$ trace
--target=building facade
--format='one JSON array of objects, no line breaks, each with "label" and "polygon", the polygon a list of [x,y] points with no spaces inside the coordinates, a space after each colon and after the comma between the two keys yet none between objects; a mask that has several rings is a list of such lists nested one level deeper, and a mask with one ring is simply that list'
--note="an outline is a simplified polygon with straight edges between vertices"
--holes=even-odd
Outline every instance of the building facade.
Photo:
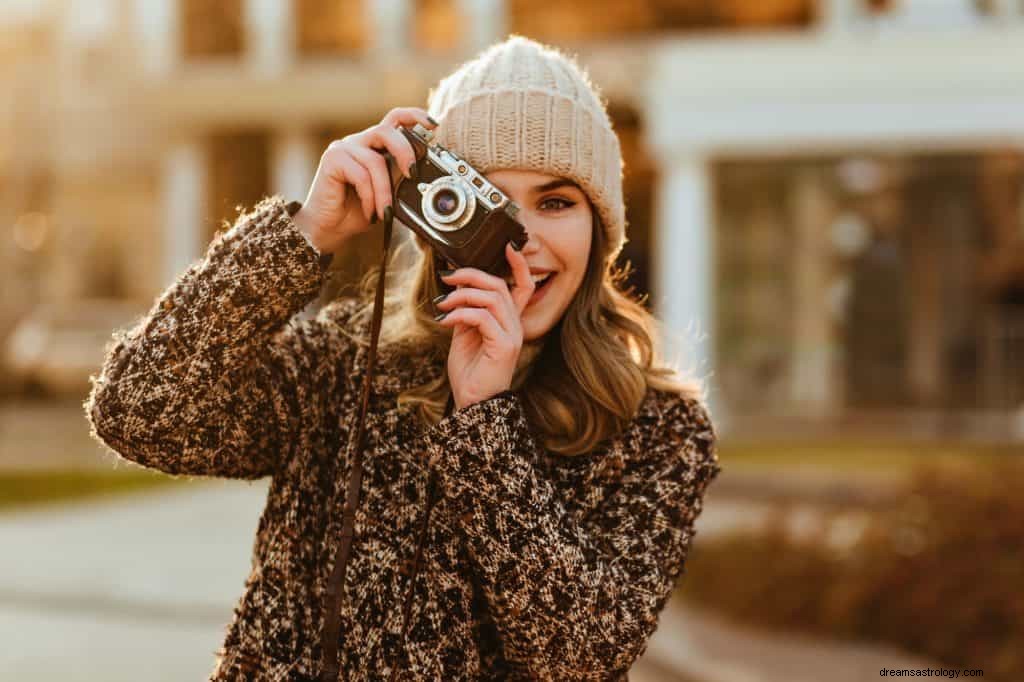
[{"label": "building facade", "polygon": [[[235,213],[269,193],[304,199],[321,153],[331,140],[374,124],[391,106],[424,105],[428,89],[460,62],[513,31],[575,51],[603,91],[624,146],[630,240],[620,261],[632,268],[628,281],[663,320],[670,357],[705,379],[722,430],[758,427],[745,417],[791,417],[813,425],[849,424],[851,415],[909,415],[932,431],[948,428],[950,414],[970,417],[969,431],[1024,438],[1020,409],[1024,402],[1024,199],[1024,9],[1010,1],[907,0],[903,3],[807,0],[543,3],[532,0],[397,0],[318,2],[310,0],[67,0],[35,3],[0,30],[12,38],[0,64],[7,105],[2,111],[3,221],[12,228],[2,252],[5,298],[0,316],[6,363],[26,385],[71,393],[84,389],[112,327],[127,323],[195,259]],[[338,283],[350,282],[380,254],[371,234],[336,263]]]}]

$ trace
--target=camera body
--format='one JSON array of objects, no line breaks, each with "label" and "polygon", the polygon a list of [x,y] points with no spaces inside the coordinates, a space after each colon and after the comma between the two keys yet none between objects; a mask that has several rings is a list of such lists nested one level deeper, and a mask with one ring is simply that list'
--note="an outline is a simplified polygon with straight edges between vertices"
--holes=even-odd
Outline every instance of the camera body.
[{"label": "camera body", "polygon": [[512,272],[505,256],[505,243],[512,242],[518,250],[529,240],[525,228],[515,218],[520,208],[463,159],[439,144],[432,144],[433,133],[417,123],[411,130],[403,126],[398,128],[410,142],[416,155],[416,168],[411,179],[403,174],[390,154],[385,152],[392,184],[394,217],[429,243],[439,260],[444,259],[460,267],[473,267],[503,278]]}]

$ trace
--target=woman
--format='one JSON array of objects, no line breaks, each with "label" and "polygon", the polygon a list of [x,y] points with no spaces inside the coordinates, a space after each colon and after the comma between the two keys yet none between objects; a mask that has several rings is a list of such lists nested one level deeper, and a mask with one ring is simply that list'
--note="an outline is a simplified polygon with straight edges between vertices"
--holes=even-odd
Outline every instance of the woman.
[{"label": "woman", "polygon": [[[273,479],[254,545],[253,567],[210,679],[620,679],[645,649],[663,607],[681,576],[707,484],[720,472],[712,423],[694,385],[657,365],[652,320],[641,305],[616,289],[612,264],[624,241],[620,145],[597,93],[573,59],[517,35],[464,64],[431,93],[429,109],[395,108],[379,124],[328,146],[304,203],[268,197],[213,241],[204,259],[187,270],[132,331],[116,336],[86,406],[96,437],[131,461],[173,474]],[[407,278],[391,285],[366,421],[360,497],[340,599],[338,636],[323,627],[352,463],[353,424],[366,365],[366,296],[334,300],[311,320],[295,323],[292,318],[319,294],[332,255],[390,211],[391,189],[381,152],[386,150],[407,168],[413,151],[395,127],[419,123],[434,131],[436,141],[458,153],[519,204],[529,240],[520,253],[509,247],[510,282],[470,267],[438,274],[423,242]],[[439,278],[454,290],[441,301]]]}]

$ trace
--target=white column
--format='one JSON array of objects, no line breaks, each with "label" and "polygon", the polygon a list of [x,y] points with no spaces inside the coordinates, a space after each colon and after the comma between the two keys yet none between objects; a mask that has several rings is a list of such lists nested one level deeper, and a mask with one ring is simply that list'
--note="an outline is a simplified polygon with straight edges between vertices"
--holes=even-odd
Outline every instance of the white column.
[{"label": "white column", "polygon": [[382,57],[391,57],[406,52],[409,44],[411,15],[410,0],[378,0],[368,3],[371,21],[371,30],[376,39],[369,49],[381,54]]},{"label": "white column", "polygon": [[715,253],[713,247],[713,210],[710,189],[709,161],[700,153],[667,155],[668,164],[663,170],[657,193],[656,222],[653,236],[652,279],[652,304],[655,314],[664,324],[664,346],[668,360],[693,373],[707,383],[709,403],[718,416],[716,406],[720,399],[716,387],[713,350],[713,285]]},{"label": "white column", "polygon": [[135,28],[144,70],[149,76],[166,76],[177,68],[181,59],[182,31],[179,7],[179,0],[135,0],[134,5]]},{"label": "white column", "polygon": [[246,0],[244,4],[246,58],[253,70],[261,75],[277,75],[287,70],[292,63],[294,52],[294,43],[295,23],[293,4],[290,0]]},{"label": "white column", "polygon": [[968,28],[981,25],[983,18],[973,4],[967,0],[902,0],[882,16],[879,23],[880,28],[900,30],[935,30]]},{"label": "white column", "polygon": [[505,0],[459,0],[462,15],[466,29],[465,43],[464,47],[470,52],[477,52],[504,37],[506,28],[506,16],[507,10]]},{"label": "white column", "polygon": [[833,326],[828,307],[828,282],[831,265],[831,243],[828,230],[836,209],[819,170],[807,169],[796,175],[793,191],[793,226],[795,241],[791,264],[793,271],[791,296],[794,304],[793,335],[795,343],[790,374],[790,393],[792,401],[806,413],[827,413],[836,406],[837,393],[833,368],[836,343],[832,333]]},{"label": "white column", "polygon": [[165,255],[163,279],[165,288],[171,283],[196,259],[202,256],[203,243],[203,228],[206,210],[207,161],[202,139],[195,138],[181,141],[172,146],[164,160],[163,170]]},{"label": "white column", "polygon": [[62,38],[74,47],[102,46],[105,42],[110,41],[117,27],[118,20],[117,9],[110,0],[91,0],[87,2],[80,0],[76,2],[66,3],[67,7],[61,25]]},{"label": "white column", "polygon": [[278,130],[272,142],[271,175],[271,191],[282,196],[287,201],[304,201],[316,172],[320,151],[315,149],[313,137],[303,129],[298,127]]},{"label": "white column", "polygon": [[862,4],[859,0],[819,0],[819,12],[818,29],[827,34],[835,35],[851,31],[859,20],[863,17]]}]

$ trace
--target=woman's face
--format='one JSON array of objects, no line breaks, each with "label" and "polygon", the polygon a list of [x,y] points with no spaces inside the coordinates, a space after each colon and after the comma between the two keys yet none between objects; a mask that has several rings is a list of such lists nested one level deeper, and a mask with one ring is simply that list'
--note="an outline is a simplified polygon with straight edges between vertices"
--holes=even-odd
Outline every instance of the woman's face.
[{"label": "woman's face", "polygon": [[588,197],[576,184],[567,179],[530,170],[502,169],[488,173],[484,176],[520,207],[517,219],[526,229],[529,239],[522,251],[533,275],[551,274],[546,281],[540,282],[521,317],[525,343],[542,338],[562,317],[583,280],[587,269],[592,237],[592,210]]}]

